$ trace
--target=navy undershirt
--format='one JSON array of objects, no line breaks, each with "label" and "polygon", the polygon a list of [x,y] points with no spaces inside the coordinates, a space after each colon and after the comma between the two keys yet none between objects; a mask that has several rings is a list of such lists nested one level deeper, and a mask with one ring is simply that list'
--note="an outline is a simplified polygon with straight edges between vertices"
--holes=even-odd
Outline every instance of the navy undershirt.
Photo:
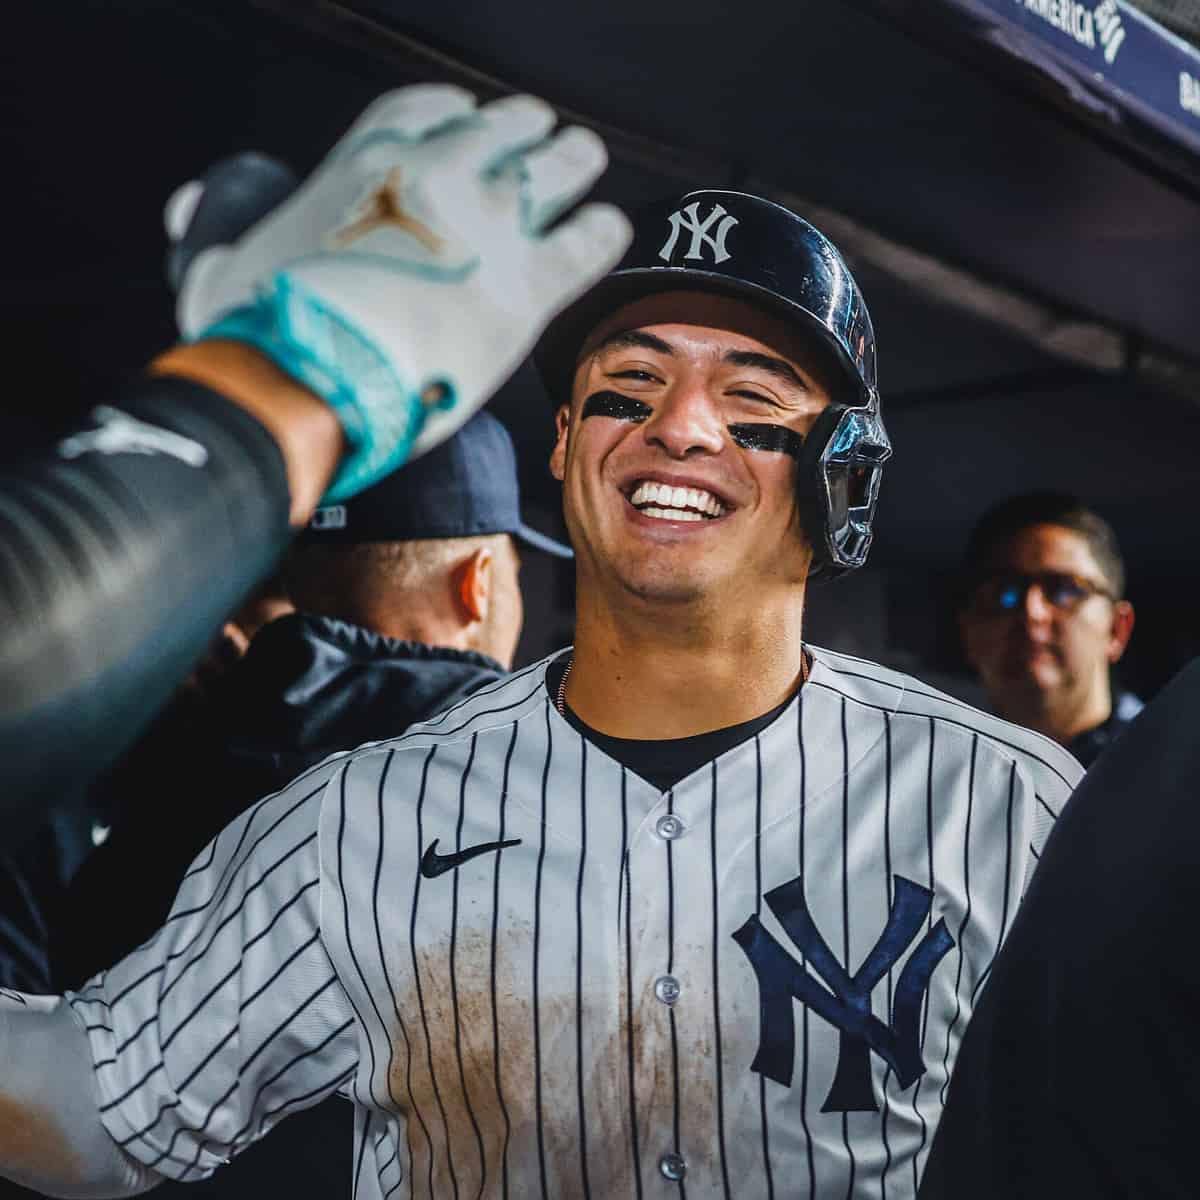
[{"label": "navy undershirt", "polygon": [[[578,732],[607,755],[664,793],[699,768],[762,731],[778,717],[791,701],[790,695],[785,701],[768,712],[745,722],[696,735],[673,739],[650,740],[613,737],[596,730],[584,723],[568,705],[564,706],[563,718]],[[570,656],[564,655],[549,666],[546,677],[546,685],[552,697],[556,697]]]}]

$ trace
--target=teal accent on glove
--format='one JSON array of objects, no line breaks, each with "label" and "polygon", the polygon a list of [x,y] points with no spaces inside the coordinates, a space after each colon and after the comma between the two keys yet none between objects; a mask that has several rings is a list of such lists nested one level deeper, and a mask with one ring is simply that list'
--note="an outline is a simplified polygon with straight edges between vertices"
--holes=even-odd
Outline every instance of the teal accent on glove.
[{"label": "teal accent on glove", "polygon": [[[201,333],[195,340],[218,338],[238,340],[252,346],[331,405],[342,424],[349,449],[321,503],[337,502],[349,498],[386,476],[406,461],[431,407],[421,399],[423,390],[406,385],[376,348],[348,322],[284,273],[279,273],[251,304],[232,310]],[[435,407],[452,407],[456,400],[453,386],[442,381]]]}]

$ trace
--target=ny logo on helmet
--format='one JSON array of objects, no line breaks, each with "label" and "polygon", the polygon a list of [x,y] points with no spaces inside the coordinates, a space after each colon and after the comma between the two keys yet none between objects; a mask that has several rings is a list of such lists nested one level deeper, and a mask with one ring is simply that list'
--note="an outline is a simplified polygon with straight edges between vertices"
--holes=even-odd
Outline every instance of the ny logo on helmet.
[{"label": "ny logo on helmet", "polygon": [[872,1014],[872,993],[916,938],[931,909],[933,892],[896,874],[893,898],[884,930],[854,975],[834,957],[809,913],[800,877],[765,893],[765,901],[805,959],[797,963],[753,915],[732,935],[747,956],[758,980],[760,998],[760,1041],[750,1069],[784,1086],[791,1086],[795,1051],[792,1000],[799,1001],[841,1031],[835,1078],[821,1111],[876,1111],[869,1055],[873,1051],[891,1067],[901,1088],[907,1088],[925,1072],[920,1043],[920,1012],[934,970],[954,943],[943,918],[926,931],[900,972],[893,990],[889,1025]]},{"label": "ny logo on helmet", "polygon": [[[684,259],[702,260],[702,247],[706,245],[712,250],[714,264],[722,263],[731,257],[726,248],[726,237],[738,221],[718,203],[703,221],[700,221],[698,200],[671,214],[669,219],[671,231],[666,242],[659,253],[659,258],[669,262],[681,233],[686,230],[692,237]],[[715,224],[715,232],[710,233]]]}]

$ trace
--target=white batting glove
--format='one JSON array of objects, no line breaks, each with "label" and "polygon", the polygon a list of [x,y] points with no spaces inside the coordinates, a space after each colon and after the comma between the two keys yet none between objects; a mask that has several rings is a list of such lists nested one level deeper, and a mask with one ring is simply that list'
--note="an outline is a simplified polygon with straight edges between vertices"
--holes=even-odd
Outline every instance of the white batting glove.
[{"label": "white batting glove", "polygon": [[543,237],[544,227],[586,193],[607,165],[601,139],[578,126],[549,137],[555,121],[552,109],[532,96],[513,96],[477,108],[473,95],[452,85],[418,85],[390,93],[372,103],[300,189],[232,245],[205,249],[188,268],[178,297],[177,318],[185,338],[230,337],[250,343],[329,402],[345,426],[350,449],[325,499],[345,499],[451,435],[495,392],[525,357],[550,319],[615,265],[632,235],[627,220],[614,207],[591,203]]}]

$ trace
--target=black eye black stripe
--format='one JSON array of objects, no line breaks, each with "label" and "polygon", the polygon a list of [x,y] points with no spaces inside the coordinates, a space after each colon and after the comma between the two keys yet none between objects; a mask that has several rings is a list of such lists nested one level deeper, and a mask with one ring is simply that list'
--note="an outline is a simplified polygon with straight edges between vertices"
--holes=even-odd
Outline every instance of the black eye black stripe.
[{"label": "black eye black stripe", "polygon": [[621,420],[640,423],[649,418],[653,411],[650,406],[641,401],[613,391],[601,391],[589,396],[585,402],[582,415],[584,419],[595,416],[603,416]]},{"label": "black eye black stripe", "polygon": [[785,453],[796,459],[800,458],[804,439],[793,431],[778,425],[767,423],[739,423],[728,427],[735,442],[744,449]]},{"label": "black eye black stripe", "polygon": [[[801,436],[783,426],[767,423],[740,423],[727,426],[736,444],[746,449],[789,454],[799,460],[803,440]],[[609,390],[593,393],[584,403],[582,415],[584,419],[597,416],[638,423],[646,421],[653,413],[652,407],[640,400]]]}]

